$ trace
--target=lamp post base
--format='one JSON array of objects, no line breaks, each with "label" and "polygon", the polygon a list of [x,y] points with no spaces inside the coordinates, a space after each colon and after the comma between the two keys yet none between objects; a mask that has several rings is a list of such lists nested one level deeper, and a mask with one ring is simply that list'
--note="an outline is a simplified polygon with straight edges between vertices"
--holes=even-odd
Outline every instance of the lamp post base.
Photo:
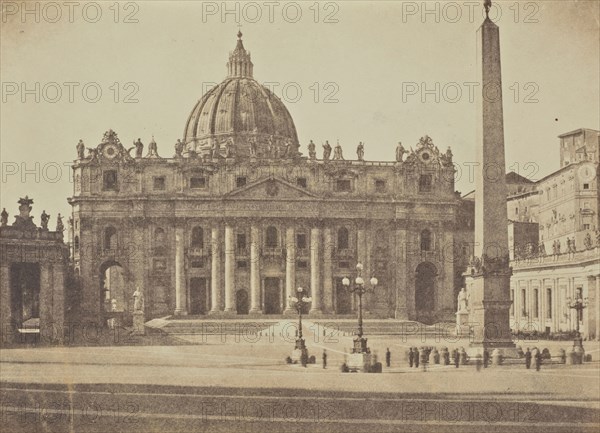
[{"label": "lamp post base", "polygon": [[308,355],[308,351],[305,344],[305,340],[302,338],[297,338],[295,342],[295,347],[292,352],[291,357],[292,363],[297,363],[301,364],[305,366],[308,362],[309,357]]}]

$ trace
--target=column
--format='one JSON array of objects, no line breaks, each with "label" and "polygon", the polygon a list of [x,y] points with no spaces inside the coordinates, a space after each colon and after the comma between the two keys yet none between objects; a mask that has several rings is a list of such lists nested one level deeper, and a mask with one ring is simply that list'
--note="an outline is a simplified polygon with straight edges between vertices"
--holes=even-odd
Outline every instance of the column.
[{"label": "column", "polygon": [[[368,274],[370,269],[368,262],[368,254],[367,250],[368,248],[366,238],[366,233],[364,225],[360,224],[357,231],[357,261],[363,265],[363,271],[362,276],[365,281],[368,281],[370,277]],[[371,295],[373,294],[367,293],[362,297],[363,308],[363,312],[366,312],[369,308]],[[352,270],[353,271],[351,275],[354,275],[357,269],[353,267]],[[358,308],[358,302],[356,302],[355,309],[356,311]],[[351,284],[353,284],[353,278],[350,278]]]},{"label": "column", "polygon": [[51,263],[49,261],[40,262],[40,278],[39,295],[38,299],[39,303],[40,335],[40,339],[45,342],[48,342],[48,337],[52,335],[53,315],[53,300],[52,296],[53,284],[53,272]]},{"label": "column", "polygon": [[235,246],[233,228],[231,222],[227,222],[225,228],[225,308],[224,312],[233,312],[236,310],[235,305]]},{"label": "column", "polygon": [[406,258],[404,251],[406,244],[406,230],[403,228],[396,228],[395,235],[395,264],[396,268],[395,281],[395,295],[396,301],[395,318],[401,320],[408,320],[409,318],[407,307],[407,297],[406,274]]},{"label": "column", "polygon": [[600,275],[595,276],[595,311],[596,337],[596,341],[600,341]]},{"label": "column", "polygon": [[220,254],[221,250],[220,239],[220,229],[218,226],[214,226],[211,231],[211,253],[212,257],[211,264],[211,313],[223,311],[221,309],[221,271]]},{"label": "column", "polygon": [[328,227],[324,229],[323,264],[323,307],[325,312],[330,313],[334,311],[333,302],[333,265],[332,261],[333,241],[331,228]]},{"label": "column", "polygon": [[261,298],[260,293],[261,289],[260,280],[260,242],[259,229],[254,223],[251,227],[250,261],[250,286],[251,304],[250,313],[256,313],[258,314],[262,313],[260,302]]},{"label": "column", "polygon": [[321,313],[321,299],[320,274],[320,233],[320,229],[314,226],[311,230],[310,251],[311,261],[310,265],[311,277],[311,293],[312,301],[310,313]]},{"label": "column", "polygon": [[292,226],[286,228],[286,270],[285,293],[284,305],[285,305],[284,313],[288,313],[293,311],[289,301],[289,296],[295,296],[296,289],[295,285],[296,257],[295,228]]},{"label": "column", "polygon": [[175,231],[175,301],[176,305],[175,312],[176,315],[183,315],[187,313],[185,307],[186,302],[185,283],[184,254],[184,227],[180,226],[176,226]]}]

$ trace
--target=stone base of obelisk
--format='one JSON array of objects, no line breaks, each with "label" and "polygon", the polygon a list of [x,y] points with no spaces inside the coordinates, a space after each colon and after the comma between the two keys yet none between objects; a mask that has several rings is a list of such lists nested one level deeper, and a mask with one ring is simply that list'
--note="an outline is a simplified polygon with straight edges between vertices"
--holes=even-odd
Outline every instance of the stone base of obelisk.
[{"label": "stone base of obelisk", "polygon": [[371,354],[364,352],[362,353],[353,353],[349,354],[347,360],[346,364],[350,372],[369,372],[371,364]]},{"label": "stone base of obelisk", "polygon": [[133,335],[145,335],[145,316],[143,311],[135,311],[133,314]]},{"label": "stone base of obelisk", "polygon": [[469,288],[471,303],[468,323],[472,331],[472,338],[470,346],[467,352],[470,356],[481,352],[486,348],[490,353],[496,349],[505,358],[518,358],[518,352],[511,336],[509,309],[512,303],[510,299],[510,277],[511,273],[508,268],[505,272],[490,275],[466,276],[465,283]]}]

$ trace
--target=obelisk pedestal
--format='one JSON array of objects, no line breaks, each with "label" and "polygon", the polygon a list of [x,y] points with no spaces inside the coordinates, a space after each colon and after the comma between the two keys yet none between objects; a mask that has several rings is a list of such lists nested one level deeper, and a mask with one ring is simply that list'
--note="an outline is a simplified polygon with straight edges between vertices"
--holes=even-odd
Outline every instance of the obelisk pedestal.
[{"label": "obelisk pedestal", "polygon": [[475,178],[475,253],[467,272],[465,281],[470,298],[469,313],[469,325],[473,332],[471,346],[472,352],[482,349],[500,349],[504,357],[516,356],[516,350],[511,338],[509,309],[511,304],[510,295],[510,277],[512,272],[509,266],[506,198],[507,194],[505,178],[505,161],[499,28],[487,17],[477,32],[477,62],[482,92],[477,93],[477,163]]}]

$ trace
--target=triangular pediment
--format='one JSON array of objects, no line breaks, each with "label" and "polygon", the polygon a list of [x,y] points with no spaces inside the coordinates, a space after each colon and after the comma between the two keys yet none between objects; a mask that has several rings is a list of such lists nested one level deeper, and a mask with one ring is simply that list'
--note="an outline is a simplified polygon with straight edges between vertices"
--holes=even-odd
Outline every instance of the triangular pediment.
[{"label": "triangular pediment", "polygon": [[268,178],[256,181],[241,188],[238,188],[225,195],[225,198],[246,199],[270,199],[274,200],[299,199],[312,199],[317,198],[317,196],[303,188],[291,184],[279,178]]}]

